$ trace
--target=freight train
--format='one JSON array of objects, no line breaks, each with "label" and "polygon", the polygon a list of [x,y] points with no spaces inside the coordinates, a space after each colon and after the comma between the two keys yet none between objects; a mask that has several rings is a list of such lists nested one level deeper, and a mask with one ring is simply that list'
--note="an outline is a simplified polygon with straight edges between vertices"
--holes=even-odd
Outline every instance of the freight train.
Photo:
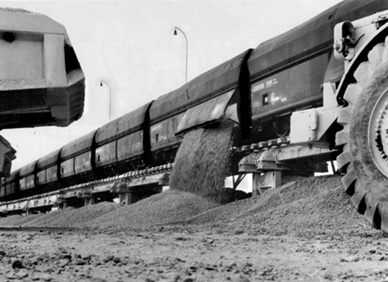
[{"label": "freight train", "polygon": [[235,145],[248,144],[244,158],[240,162],[240,172],[250,172],[260,176],[266,172],[293,168],[293,161],[308,165],[337,158],[339,170],[344,174],[343,183],[355,206],[375,227],[388,231],[386,193],[385,185],[388,175],[387,114],[388,110],[387,69],[388,48],[386,44],[388,31],[388,1],[343,1],[306,22],[241,54],[197,77],[181,87],[154,100],[12,173],[11,177],[4,179],[0,189],[0,201],[8,201],[56,190],[78,183],[99,179],[126,172],[173,162],[178,148],[186,133],[199,128],[216,126],[228,120],[233,122],[237,130]]}]

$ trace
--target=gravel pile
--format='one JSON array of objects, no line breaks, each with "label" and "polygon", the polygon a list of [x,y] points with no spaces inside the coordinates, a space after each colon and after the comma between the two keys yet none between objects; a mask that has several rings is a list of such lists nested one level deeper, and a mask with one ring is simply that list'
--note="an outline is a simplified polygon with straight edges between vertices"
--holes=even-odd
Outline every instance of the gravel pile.
[{"label": "gravel pile", "polygon": [[170,177],[170,185],[171,189],[190,192],[207,198],[220,203],[225,202],[226,195],[222,194],[227,190],[224,189],[224,180],[227,175],[229,168],[231,153],[230,149],[232,142],[232,131],[233,127],[230,124],[226,123],[216,128],[199,129],[186,134],[180,146],[175,159],[175,165]]},{"label": "gravel pile", "polygon": [[19,215],[9,215],[11,216],[1,217],[0,220],[0,226],[2,227],[6,227],[10,225],[14,222],[23,217]]},{"label": "gravel pile", "polygon": [[86,206],[78,209],[73,208],[69,207],[64,210],[59,210],[43,214],[31,214],[27,216],[14,215],[3,218],[0,219],[0,227],[71,227],[81,223],[90,221],[94,219],[119,207],[119,204],[106,202],[102,202],[95,205]]},{"label": "gravel pile", "polygon": [[57,220],[59,218],[64,216],[68,213],[74,211],[76,211],[76,209],[72,207],[69,207],[63,210],[58,210],[51,212],[43,214],[39,214],[38,216],[34,216],[29,220],[25,222],[21,225],[16,225],[14,226],[33,227],[38,227],[53,226]]},{"label": "gravel pile", "polygon": [[349,198],[344,192],[339,175],[330,177],[308,178],[299,177],[295,180],[276,189],[270,190],[260,196],[221,205],[189,192],[170,190],[150,197],[128,206],[122,206],[112,203],[102,203],[77,209],[70,208],[45,214],[25,216],[11,216],[0,219],[0,227],[16,226],[43,227],[67,227],[76,226],[83,227],[118,228],[146,227],[174,223],[181,223],[214,227],[223,227],[240,232],[280,234],[291,233],[302,234],[339,233],[337,232],[349,234],[373,230],[362,216],[358,214],[350,203]]},{"label": "gravel pile", "polygon": [[23,9],[15,8],[10,8],[6,7],[4,8],[0,8],[0,11],[8,12],[21,13],[33,13],[31,12]]},{"label": "gravel pile", "polygon": [[12,215],[5,217],[0,218],[0,227],[11,227],[20,226],[24,224],[24,223],[33,219],[39,216],[41,216],[37,214],[37,215],[22,216],[20,215]]},{"label": "gravel pile", "polygon": [[121,206],[115,203],[109,202],[102,202],[94,205],[90,205],[76,209],[72,208],[68,208],[62,211],[57,211],[45,214],[37,218],[26,223],[24,226],[33,227],[33,226],[46,227],[72,227],[78,224],[90,221],[119,207]]},{"label": "gravel pile", "polygon": [[123,206],[111,212],[105,214],[89,222],[78,224],[80,226],[103,227],[133,227],[157,225],[184,221],[207,210],[217,207],[218,205],[199,196],[186,192],[170,190],[168,191],[154,195],[143,200],[127,206]]},{"label": "gravel pile", "polygon": [[300,178],[296,181],[288,183],[277,189],[271,190],[261,196],[232,203],[209,211],[192,218],[188,222],[194,224],[209,224],[213,225],[226,224],[231,228],[237,230],[247,230],[259,232],[267,232],[279,234],[294,232],[305,232],[309,230],[323,233],[328,231],[335,232],[357,232],[361,230],[371,230],[371,228],[362,216],[357,213],[351,204],[348,197],[344,192],[339,175],[338,176],[320,177]]}]

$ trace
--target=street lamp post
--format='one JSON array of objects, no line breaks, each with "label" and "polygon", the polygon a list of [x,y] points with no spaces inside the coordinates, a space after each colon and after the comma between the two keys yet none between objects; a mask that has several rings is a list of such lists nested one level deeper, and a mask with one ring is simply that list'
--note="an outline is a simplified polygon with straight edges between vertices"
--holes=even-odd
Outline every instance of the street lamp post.
[{"label": "street lamp post", "polygon": [[180,28],[176,27],[175,27],[174,31],[174,35],[177,35],[178,34],[177,31],[180,31],[183,35],[185,39],[186,45],[186,62],[185,79],[185,83],[187,83],[188,64],[188,40],[186,35]]},{"label": "street lamp post", "polygon": [[101,86],[106,85],[108,87],[109,93],[109,123],[111,120],[111,104],[112,98],[111,100],[112,96],[111,89],[108,83],[103,80],[100,80],[100,87],[103,87]]}]

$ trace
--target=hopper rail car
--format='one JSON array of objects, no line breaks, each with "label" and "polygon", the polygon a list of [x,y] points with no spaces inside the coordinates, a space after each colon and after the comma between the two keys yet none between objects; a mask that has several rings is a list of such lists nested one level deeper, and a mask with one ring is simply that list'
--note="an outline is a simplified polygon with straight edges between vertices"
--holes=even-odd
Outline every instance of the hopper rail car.
[{"label": "hopper rail car", "polygon": [[[328,161],[337,160],[345,188],[357,210],[374,226],[388,232],[388,193],[386,187],[388,172],[388,123],[387,118],[388,106],[388,38],[388,1],[370,0],[366,1],[346,0],[287,32],[262,43],[254,49],[249,49],[232,59],[197,77],[186,84],[70,143],[58,150],[12,173],[11,177],[4,179],[0,188],[1,208],[10,203],[20,203],[26,199],[49,193],[65,193],[66,188],[88,182],[97,187],[100,180],[132,171],[131,181],[140,177],[133,171],[143,171],[142,179],[149,177],[160,167],[173,162],[181,140],[187,132],[200,128],[216,126],[221,123],[232,121],[235,125],[234,154],[233,159],[237,160],[230,173],[242,175],[252,172],[255,188],[277,187],[283,170],[316,171]],[[150,185],[140,181],[139,186]],[[157,180],[149,182],[155,187]]]}]

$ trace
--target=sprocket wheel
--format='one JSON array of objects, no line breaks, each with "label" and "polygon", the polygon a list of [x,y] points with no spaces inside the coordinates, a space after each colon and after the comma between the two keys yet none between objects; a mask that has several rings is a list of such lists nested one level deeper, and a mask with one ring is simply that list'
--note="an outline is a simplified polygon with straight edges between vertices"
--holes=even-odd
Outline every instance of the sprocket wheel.
[{"label": "sprocket wheel", "polygon": [[359,213],[363,214],[370,223],[376,228],[388,233],[388,36],[383,43],[379,43],[369,52],[367,60],[359,65],[353,76],[356,82],[347,86],[344,97],[348,105],[342,108],[339,115],[338,122],[345,128],[336,134],[336,146],[343,146],[342,154],[337,157],[338,168],[346,173],[342,180],[347,193],[351,196],[351,200]]}]

